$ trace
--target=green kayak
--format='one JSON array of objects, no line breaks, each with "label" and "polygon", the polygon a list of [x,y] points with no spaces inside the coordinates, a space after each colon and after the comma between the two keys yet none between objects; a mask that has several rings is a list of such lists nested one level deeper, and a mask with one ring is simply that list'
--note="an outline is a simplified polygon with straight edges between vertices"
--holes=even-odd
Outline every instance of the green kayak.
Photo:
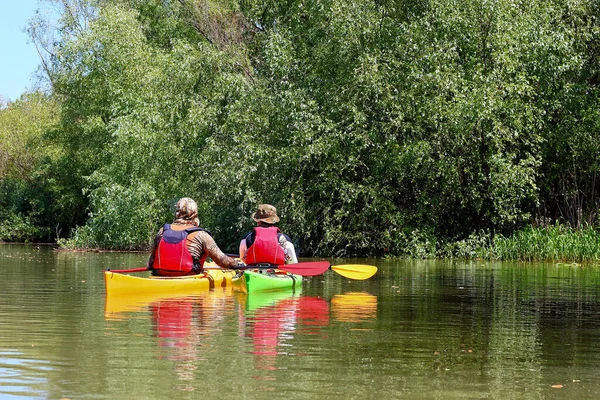
[{"label": "green kayak", "polygon": [[296,291],[300,289],[302,284],[302,276],[285,271],[270,268],[266,269],[253,268],[245,270],[237,275],[233,280],[233,287],[246,293],[280,290],[289,290]]}]

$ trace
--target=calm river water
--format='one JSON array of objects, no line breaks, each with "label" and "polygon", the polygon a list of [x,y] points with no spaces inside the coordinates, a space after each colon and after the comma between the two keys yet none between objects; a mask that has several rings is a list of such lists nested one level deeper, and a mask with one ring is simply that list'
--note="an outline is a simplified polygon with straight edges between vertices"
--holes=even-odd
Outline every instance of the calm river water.
[{"label": "calm river water", "polygon": [[600,397],[600,266],[443,261],[330,260],[335,264],[356,262],[376,264],[380,271],[367,281],[350,281],[331,271],[319,277],[305,279],[302,292],[247,296],[221,289],[178,298],[150,298],[138,303],[105,299],[102,269],[137,268],[146,262],[145,254],[111,253],[64,253],[45,247],[0,244],[0,399],[315,399],[588,399]]}]

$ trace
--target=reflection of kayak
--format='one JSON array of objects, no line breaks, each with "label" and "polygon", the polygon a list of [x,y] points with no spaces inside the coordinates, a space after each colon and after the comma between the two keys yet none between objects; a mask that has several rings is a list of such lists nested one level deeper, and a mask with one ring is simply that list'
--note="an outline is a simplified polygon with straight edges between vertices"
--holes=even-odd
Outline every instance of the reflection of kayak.
[{"label": "reflection of kayak", "polygon": [[286,290],[256,292],[249,294],[243,294],[239,292],[239,296],[236,296],[239,302],[244,306],[247,311],[255,311],[262,308],[274,306],[283,300],[292,299],[296,296],[298,296],[298,292],[297,293],[290,289]]},{"label": "reflection of kayak", "polygon": [[146,310],[148,306],[154,303],[162,301],[178,301],[191,299],[204,301],[209,300],[213,303],[218,299],[224,298],[232,293],[231,287],[207,291],[201,291],[197,293],[166,293],[162,292],[146,293],[133,293],[129,295],[123,295],[119,294],[113,295],[106,295],[105,300],[105,319],[121,319],[126,313]]},{"label": "reflection of kayak", "polygon": [[104,275],[105,279],[105,287],[107,296],[140,294],[147,293],[170,293],[174,294],[183,293],[190,293],[207,290],[217,287],[222,287],[231,286],[233,276],[237,273],[231,270],[223,270],[211,269],[197,275],[193,275],[178,277],[165,277],[157,276],[141,277],[110,271],[105,271]]},{"label": "reflection of kayak", "polygon": [[270,291],[288,290],[295,291],[300,290],[302,283],[302,276],[293,274],[288,272],[277,269],[261,269],[256,268],[245,270],[236,276],[233,281],[233,285],[235,289],[248,293]]},{"label": "reflection of kayak", "polygon": [[349,292],[347,293],[333,296],[331,300],[332,309],[332,313],[336,320],[347,322],[358,322],[363,320],[376,318],[377,314],[377,297],[365,292]]},{"label": "reflection of kayak", "polygon": [[189,296],[189,294],[180,294],[180,295],[168,293],[169,294],[159,293],[140,293],[136,294],[132,294],[127,296],[113,295],[107,295],[105,298],[105,318],[110,319],[119,319],[122,313],[135,312],[145,309],[150,304],[156,301],[158,301],[164,298],[184,298]]}]

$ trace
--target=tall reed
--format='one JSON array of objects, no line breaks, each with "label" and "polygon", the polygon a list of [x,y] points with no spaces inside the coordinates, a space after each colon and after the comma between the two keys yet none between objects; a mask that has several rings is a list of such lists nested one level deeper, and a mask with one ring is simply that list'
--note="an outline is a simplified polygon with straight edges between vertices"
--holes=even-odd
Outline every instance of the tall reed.
[{"label": "tall reed", "polygon": [[480,255],[484,258],[491,258],[503,260],[514,260],[531,261],[538,260],[567,261],[579,262],[600,260],[600,232],[589,226],[581,228],[573,228],[563,225],[553,225],[555,226],[537,227],[531,226],[516,232],[511,237],[495,236],[489,249],[481,249]]}]

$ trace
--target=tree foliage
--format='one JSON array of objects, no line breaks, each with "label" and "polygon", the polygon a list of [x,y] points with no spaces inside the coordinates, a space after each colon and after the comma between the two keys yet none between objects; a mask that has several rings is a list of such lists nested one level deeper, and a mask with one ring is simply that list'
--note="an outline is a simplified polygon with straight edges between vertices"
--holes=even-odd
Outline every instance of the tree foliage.
[{"label": "tree foliage", "polygon": [[179,196],[193,196],[200,204],[200,219],[224,247],[234,247],[242,233],[251,226],[250,213],[260,201],[276,205],[282,217],[281,228],[293,237],[304,255],[433,254],[447,243],[467,239],[475,232],[507,235],[535,220],[596,223],[599,118],[598,113],[598,4],[590,0],[507,0],[458,2],[453,0],[377,1],[165,0],[61,0],[59,29],[52,36],[35,20],[30,31],[43,52],[48,79],[61,108],[59,120],[49,136],[62,154],[48,163],[48,171],[69,171],[69,177],[51,174],[63,187],[61,204],[90,206],[86,222],[73,238],[76,245],[103,248],[147,248],[155,229],[171,217],[170,207]]},{"label": "tree foliage", "polygon": [[50,241],[57,233],[55,228],[60,229],[62,215],[59,207],[53,201],[56,188],[46,171],[48,166],[55,161],[60,150],[44,137],[45,133],[53,127],[57,120],[58,105],[48,96],[38,92],[27,94],[0,109],[0,241]]}]

